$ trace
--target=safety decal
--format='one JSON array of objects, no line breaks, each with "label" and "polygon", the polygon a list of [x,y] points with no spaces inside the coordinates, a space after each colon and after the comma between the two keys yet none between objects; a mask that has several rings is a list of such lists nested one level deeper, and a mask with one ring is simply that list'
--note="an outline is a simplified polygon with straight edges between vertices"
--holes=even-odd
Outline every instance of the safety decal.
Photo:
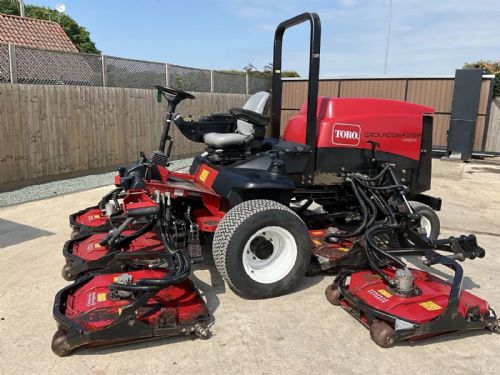
[{"label": "safety decal", "polygon": [[442,309],[443,308],[436,303],[432,301],[426,301],[418,304],[429,311],[434,311]]},{"label": "safety decal", "polygon": [[102,302],[106,301],[107,297],[106,293],[98,293],[97,296],[97,302]]},{"label": "safety decal", "polygon": [[201,173],[199,177],[200,181],[205,182],[206,180],[209,175],[209,171],[205,169],[201,172]]}]

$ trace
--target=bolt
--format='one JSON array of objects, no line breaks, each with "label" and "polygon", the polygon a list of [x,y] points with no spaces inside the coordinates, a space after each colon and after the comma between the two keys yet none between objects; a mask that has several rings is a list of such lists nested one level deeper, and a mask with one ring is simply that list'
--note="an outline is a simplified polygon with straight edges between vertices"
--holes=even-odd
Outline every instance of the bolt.
[{"label": "bolt", "polygon": [[256,257],[254,256],[251,258],[254,260],[256,260]]}]

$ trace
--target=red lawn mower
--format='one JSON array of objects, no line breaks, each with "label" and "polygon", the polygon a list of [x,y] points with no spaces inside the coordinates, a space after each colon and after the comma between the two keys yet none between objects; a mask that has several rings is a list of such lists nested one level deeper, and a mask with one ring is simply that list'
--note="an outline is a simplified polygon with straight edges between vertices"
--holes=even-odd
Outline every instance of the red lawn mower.
[{"label": "red lawn mower", "polygon": [[[154,311],[177,310],[172,315],[178,327],[183,325],[181,302],[166,302],[159,295],[164,288],[182,288],[186,295],[196,294],[191,285],[182,284],[189,273],[184,267],[182,278],[177,271],[201,257],[201,243],[211,245],[217,270],[235,292],[246,298],[266,298],[279,296],[296,288],[305,273],[313,274],[322,271],[341,272],[335,284],[336,300],[351,312],[358,306],[360,320],[369,326],[380,320],[390,326],[395,322],[373,314],[374,305],[369,301],[355,306],[348,287],[373,282],[361,275],[359,284],[345,283],[342,274],[352,280],[356,272],[365,272],[401,292],[392,280],[406,269],[399,257],[413,250],[428,255],[435,251],[448,251],[468,257],[485,255],[474,241],[443,244],[436,240],[439,233],[439,220],[434,210],[440,210],[441,200],[424,194],[431,182],[432,108],[393,100],[318,97],[320,46],[320,19],[315,13],[305,13],[279,24],[275,34],[271,137],[266,138],[268,93],[256,93],[243,108],[231,108],[227,114],[216,113],[188,123],[174,114],[177,103],[195,96],[183,91],[157,85],[158,92],[167,100],[168,110],[158,150],[120,170],[115,179],[116,188],[97,205],[70,216],[73,240],[65,246],[66,265],[62,272],[66,279],[84,276],[58,294],[53,312],[61,330],[54,336],[53,349],[60,356],[77,347],[161,336],[162,314],[147,313],[148,320],[137,311],[155,305]],[[308,20],[311,26],[308,97],[298,115],[290,118],[280,139],[282,38],[286,29]],[[172,141],[169,132],[172,121],[189,140],[206,144],[205,152],[195,157],[188,174],[168,170]],[[424,273],[409,271],[413,276],[412,286],[426,293],[420,282],[443,284]],[[189,317],[189,333],[207,329],[205,313]],[[478,316],[493,327],[494,314],[486,320],[486,305],[480,303]],[[122,337],[118,332],[122,324],[139,325],[143,330],[127,330]],[[455,288],[441,286],[442,295],[457,293]],[[98,284],[101,296],[88,294]],[[452,313],[456,313],[457,306],[449,303]],[[124,271],[110,278],[107,273]],[[397,334],[394,340],[411,336]],[[98,324],[84,324],[89,319]],[[81,300],[91,302],[82,307]],[[466,313],[464,319],[474,319]]]}]

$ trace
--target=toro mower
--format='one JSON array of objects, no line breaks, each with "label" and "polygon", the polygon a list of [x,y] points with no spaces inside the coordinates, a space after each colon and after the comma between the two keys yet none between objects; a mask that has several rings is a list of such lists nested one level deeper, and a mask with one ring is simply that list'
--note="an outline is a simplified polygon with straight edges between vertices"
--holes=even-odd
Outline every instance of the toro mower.
[{"label": "toro mower", "polygon": [[[315,13],[304,13],[280,24],[275,32],[273,73],[272,124],[266,114],[270,94],[263,92],[254,94],[243,108],[231,108],[228,113],[218,113],[187,122],[179,115],[174,115],[177,104],[195,96],[180,90],[157,85],[158,93],[167,100],[168,108],[158,150],[119,170],[115,180],[116,188],[97,205],[70,216],[75,242],[68,242],[66,249],[68,280],[91,270],[95,272],[77,281],[57,295],[54,313],[64,333],[57,333],[54,338],[57,353],[79,346],[149,338],[161,333],[162,315],[151,312],[141,315],[142,307],[156,306],[154,312],[177,308],[177,328],[181,327],[182,301],[170,300],[168,307],[159,295],[164,288],[182,288],[188,295],[193,287],[184,287],[176,273],[180,266],[200,259],[202,243],[211,247],[217,270],[232,290],[246,298],[269,298],[285,294],[295,289],[306,272],[313,274],[320,271],[339,272],[337,299],[347,309],[359,311],[360,320],[370,326],[379,321],[391,324],[391,319],[374,314],[374,304],[367,300],[360,304],[350,286],[369,285],[374,277],[389,288],[387,292],[399,297],[402,291],[434,301],[424,287],[440,283],[425,273],[407,269],[398,257],[413,251],[445,264],[453,261],[435,257],[433,250],[451,251],[465,258],[484,255],[471,236],[465,241],[438,241],[440,199],[423,194],[431,184],[432,108],[393,100],[318,97],[321,22]],[[280,138],[282,86],[281,73],[282,41],[285,30],[303,22],[311,22],[308,95],[299,113],[289,119]],[[172,122],[191,141],[205,143],[205,151],[194,158],[188,173],[169,171],[169,162],[173,139],[169,135]],[[494,315],[486,317],[487,305],[479,304],[478,310],[464,312],[463,319],[491,326]],[[413,320],[412,315],[398,319],[415,325],[413,337],[437,333],[435,326],[430,330],[416,325],[431,317]],[[146,210],[131,212],[129,203],[137,194],[141,203],[153,201],[158,213]],[[454,296],[458,288],[441,286],[441,297]],[[405,291],[394,280],[401,276],[409,280],[411,287]],[[360,281],[350,285],[341,277],[352,279],[360,272]],[[150,233],[152,227],[162,243],[158,246]],[[196,322],[190,318],[187,331],[196,330]],[[85,251],[97,245],[106,247],[103,251]],[[102,297],[90,294],[97,284]],[[397,333],[393,341],[411,336]],[[110,276],[105,272],[128,272]],[[456,309],[451,300],[448,312]],[[158,276],[156,272],[164,272],[166,279]]]}]

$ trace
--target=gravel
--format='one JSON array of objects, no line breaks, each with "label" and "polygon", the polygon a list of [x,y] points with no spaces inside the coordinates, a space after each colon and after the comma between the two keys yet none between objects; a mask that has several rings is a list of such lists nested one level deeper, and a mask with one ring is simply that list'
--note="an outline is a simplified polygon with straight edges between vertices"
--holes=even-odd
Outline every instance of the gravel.
[{"label": "gravel", "polygon": [[[9,206],[18,204],[52,197],[95,188],[114,184],[113,183],[116,171],[112,172],[69,179],[54,181],[47,183],[29,186],[5,193],[0,193],[0,207]],[[171,163],[170,170],[184,169],[192,164],[192,158],[173,161]]]}]

